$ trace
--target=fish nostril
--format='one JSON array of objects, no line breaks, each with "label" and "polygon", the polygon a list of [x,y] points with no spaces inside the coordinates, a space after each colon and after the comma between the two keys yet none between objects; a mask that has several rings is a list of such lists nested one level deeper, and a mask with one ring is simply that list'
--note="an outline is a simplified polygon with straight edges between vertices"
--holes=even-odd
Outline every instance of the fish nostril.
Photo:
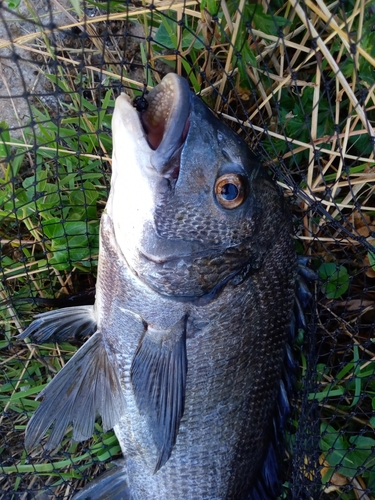
[{"label": "fish nostril", "polygon": [[230,161],[230,158],[226,150],[224,149],[221,150],[221,151],[224,157],[227,161]]}]

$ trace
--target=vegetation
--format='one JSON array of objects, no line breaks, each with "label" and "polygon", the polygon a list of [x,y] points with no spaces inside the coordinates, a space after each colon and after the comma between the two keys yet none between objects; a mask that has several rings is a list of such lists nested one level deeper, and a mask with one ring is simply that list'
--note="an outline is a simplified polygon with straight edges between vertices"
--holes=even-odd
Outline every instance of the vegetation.
[{"label": "vegetation", "polygon": [[[51,304],[49,300],[78,294],[94,286],[97,261],[99,219],[107,198],[111,161],[110,121],[115,98],[122,87],[134,98],[159,82],[162,74],[171,69],[188,78],[192,88],[257,151],[293,204],[296,226],[296,245],[299,252],[311,256],[311,264],[321,279],[316,286],[318,328],[316,353],[311,343],[297,348],[305,390],[301,384],[301,400],[308,391],[307,422],[318,407],[321,422],[319,465],[306,466],[312,458],[303,454],[299,472],[306,482],[317,482],[330,498],[370,499],[375,487],[374,423],[375,383],[372,313],[375,280],[374,221],[374,144],[375,96],[373,82],[375,63],[372,6],[370,1],[316,2],[305,1],[306,10],[294,0],[265,3],[241,0],[237,3],[214,0],[176,2],[160,1],[152,9],[148,0],[130,5],[124,2],[85,2],[89,12],[77,1],[71,0],[71,24],[58,28],[64,39],[45,28],[18,36],[14,41],[22,50],[22,58],[33,58],[45,89],[31,101],[32,120],[17,137],[5,122],[0,123],[0,232],[1,236],[0,281],[1,368],[0,401],[3,411],[0,424],[5,429],[0,446],[3,472],[14,476],[13,491],[23,491],[47,484],[57,496],[70,495],[82,480],[95,474],[100,466],[120,453],[113,433],[102,434],[99,422],[95,436],[87,443],[71,445],[68,433],[61,448],[51,457],[45,457],[39,449],[28,456],[22,444],[24,428],[38,404],[35,397],[76,350],[71,344],[37,346],[14,339],[36,311]],[[31,2],[25,1],[30,19],[41,27],[46,20],[39,18]],[[298,439],[301,423],[296,414],[291,439]],[[20,1],[7,1],[16,19]],[[12,48],[11,43],[0,41],[0,51]]]}]

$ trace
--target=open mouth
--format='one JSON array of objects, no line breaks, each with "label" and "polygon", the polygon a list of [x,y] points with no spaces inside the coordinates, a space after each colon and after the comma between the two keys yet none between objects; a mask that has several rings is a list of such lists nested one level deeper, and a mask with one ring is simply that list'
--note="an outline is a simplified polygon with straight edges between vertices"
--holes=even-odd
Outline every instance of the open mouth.
[{"label": "open mouth", "polygon": [[[188,255],[202,250],[201,245],[194,243],[194,248],[188,248],[186,242],[173,244],[158,235],[153,219],[154,207],[178,188],[182,152],[188,138],[190,125],[193,121],[194,94],[190,90],[186,80],[175,74],[167,74],[161,83],[149,92],[141,104],[147,106],[139,106],[125,94],[118,96],[112,120],[113,146],[113,170],[110,202],[107,206],[107,213],[111,216],[115,226],[116,238],[125,255],[132,254],[128,249],[137,249],[142,258],[162,265],[167,261],[181,255]],[[126,212],[133,215],[124,218]]]},{"label": "open mouth", "polygon": [[190,107],[191,93],[186,80],[175,74],[171,73],[166,75],[160,84],[150,91],[146,98],[148,105],[146,110],[139,112],[139,117],[149,145],[154,152],[152,156],[154,168],[162,175],[169,178],[176,178],[178,175],[175,165],[171,170],[170,160],[180,151],[188,133],[190,122],[189,118],[190,114]]}]

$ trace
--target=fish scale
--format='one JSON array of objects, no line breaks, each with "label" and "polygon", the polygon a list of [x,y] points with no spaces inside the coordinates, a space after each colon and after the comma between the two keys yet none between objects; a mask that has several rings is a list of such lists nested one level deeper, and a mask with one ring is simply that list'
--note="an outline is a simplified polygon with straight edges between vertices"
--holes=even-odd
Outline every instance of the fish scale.
[{"label": "fish scale", "polygon": [[[271,278],[277,274],[276,256],[272,252],[269,256],[271,276],[263,275],[232,289],[228,287],[217,300],[214,308],[210,305],[193,308],[184,304],[160,304],[160,309],[166,308],[169,313],[162,324],[185,313],[194,318],[195,313],[209,321],[208,326],[200,331],[187,332],[188,371],[190,375],[187,380],[185,409],[176,444],[170,459],[156,475],[151,474],[156,458],[156,451],[148,466],[135,459],[130,466],[124,465],[134,492],[134,498],[162,498],[168,491],[171,498],[222,498],[235,499],[246,498],[248,487],[240,477],[253,478],[253,456],[263,456],[267,438],[259,432],[263,422],[272,412],[278,389],[279,370],[284,358],[283,348],[289,319],[277,303],[290,307],[293,300],[293,281],[287,295],[285,289],[275,290]],[[128,283],[135,278],[130,275],[127,280],[122,274],[128,272],[124,264],[115,259],[117,253],[113,251],[107,255],[103,248],[104,271],[98,278],[99,287],[102,279],[108,284],[110,276],[116,302],[133,311],[147,323],[154,313],[153,297],[147,300],[142,287],[128,297],[127,287],[134,291],[135,286]],[[129,451],[134,445],[134,436],[143,436],[137,442],[137,455],[147,454],[152,457],[153,442],[148,432],[147,422],[143,421],[143,431],[133,425],[129,433],[129,421],[139,422],[139,414],[134,398],[123,426],[121,421],[116,431],[124,456],[130,457]],[[122,329],[128,333],[114,353],[118,366],[126,359],[128,368],[139,341],[139,332],[132,337],[132,328],[124,324],[120,314],[112,314],[115,322],[110,324],[110,332]],[[280,316],[267,320],[262,309],[268,314],[270,301],[281,312]],[[244,427],[236,435],[232,428],[239,419]],[[226,333],[235,326],[238,337],[232,338]],[[211,350],[213,340],[216,345],[208,363],[206,352]],[[235,477],[228,463],[237,460]],[[244,320],[254,328],[251,337],[246,335],[248,327]],[[256,310],[249,306],[254,299],[260,301]],[[123,386],[128,386],[129,398],[133,398],[131,387],[124,379]],[[206,468],[212,472],[213,484],[207,479]],[[103,318],[103,334],[106,339],[106,318]],[[109,303],[114,303],[114,296],[105,294]],[[265,364],[271,351],[273,362]],[[230,316],[226,306],[230,299],[231,303]],[[284,260],[293,258],[293,254],[284,256]],[[285,264],[282,260],[279,265],[282,271]],[[220,402],[221,411],[217,411],[217,402]],[[113,341],[110,335],[107,343],[111,345]],[[243,435],[249,443],[245,448]],[[113,240],[107,236],[102,241]],[[186,469],[181,468],[184,463],[188,464]]]},{"label": "fish scale", "polygon": [[[72,337],[78,337],[83,324],[87,335],[90,331],[86,321],[91,318],[91,337],[40,395],[44,399],[27,427],[27,443],[30,448],[40,441],[47,428],[54,424],[54,431],[46,446],[50,449],[57,445],[68,424],[72,423],[75,439],[89,438],[96,414],[102,415],[104,428],[114,427],[124,458],[106,475],[87,487],[74,498],[161,500],[174,499],[238,500],[251,498],[255,491],[269,491],[263,500],[274,500],[279,480],[267,468],[276,458],[273,454],[273,421],[279,410],[277,401],[286,357],[286,347],[294,302],[297,263],[291,231],[290,215],[280,192],[243,141],[217,119],[200,100],[189,91],[186,81],[175,75],[167,75],[159,86],[147,96],[153,110],[155,102],[168,103],[170,109],[159,117],[135,110],[125,95],[118,98],[113,119],[114,154],[111,192],[101,223],[98,274],[94,309],[77,307],[76,324],[72,324],[73,312],[68,313]],[[59,340],[59,330],[63,331],[64,315],[60,312],[42,314],[22,335]],[[226,182],[234,183],[228,190],[219,188]],[[80,403],[79,396],[85,395],[87,406]]]}]

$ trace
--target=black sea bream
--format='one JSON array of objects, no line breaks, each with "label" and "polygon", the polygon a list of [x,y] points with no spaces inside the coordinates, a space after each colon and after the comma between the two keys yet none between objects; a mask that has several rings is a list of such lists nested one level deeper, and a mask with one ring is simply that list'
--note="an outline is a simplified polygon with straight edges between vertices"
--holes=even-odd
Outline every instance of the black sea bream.
[{"label": "black sea bream", "polygon": [[172,500],[275,499],[274,416],[280,409],[277,404],[286,356],[286,346],[294,302],[297,263],[292,236],[291,219],[279,190],[242,139],[217,119],[201,100],[190,91],[187,82],[177,75],[169,74],[147,96],[148,108],[139,112],[125,94],[117,98],[113,119],[113,170],[110,196],[101,220],[99,263],[95,305],[68,308],[39,315],[23,335],[38,341],[91,336],[41,394],[42,402],[27,427],[26,446],[30,448],[37,444],[50,426],[55,423],[46,448],[53,449],[59,444],[69,424],[73,425],[73,438],[78,441],[91,437],[96,416],[101,415],[105,430],[114,427],[125,459],[76,498],[111,498]]}]

